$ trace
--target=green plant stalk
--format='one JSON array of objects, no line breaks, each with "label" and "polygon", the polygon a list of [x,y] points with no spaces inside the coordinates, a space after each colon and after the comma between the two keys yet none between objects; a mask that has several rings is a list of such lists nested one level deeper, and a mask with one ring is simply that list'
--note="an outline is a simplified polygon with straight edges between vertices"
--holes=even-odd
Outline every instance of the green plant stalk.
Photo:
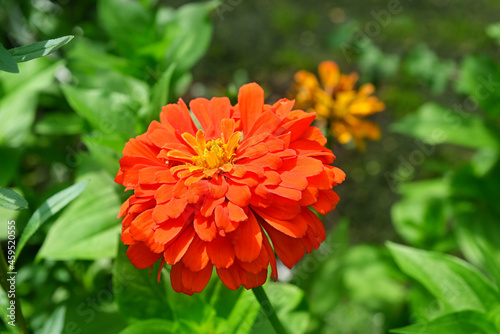
[{"label": "green plant stalk", "polygon": [[251,289],[253,292],[260,304],[262,309],[268,318],[271,323],[277,334],[285,334],[287,333],[284,328],[277,315],[267,295],[262,286],[259,286]]},{"label": "green plant stalk", "polygon": [[[8,266],[2,249],[0,246],[0,285],[8,296],[9,284],[7,281],[7,274],[9,271]],[[14,294],[16,322],[18,326],[19,332],[23,334],[28,332],[26,322],[24,317],[22,313],[19,301],[16,296],[16,294]]]}]

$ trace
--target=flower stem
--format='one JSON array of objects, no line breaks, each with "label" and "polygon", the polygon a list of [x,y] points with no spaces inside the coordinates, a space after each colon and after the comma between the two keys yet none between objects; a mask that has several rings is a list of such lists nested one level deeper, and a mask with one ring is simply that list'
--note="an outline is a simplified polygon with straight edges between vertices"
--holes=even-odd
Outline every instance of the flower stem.
[{"label": "flower stem", "polygon": [[285,334],[287,333],[284,328],[282,324],[278,318],[276,313],[262,286],[258,286],[258,287],[251,288],[253,292],[260,304],[262,309],[268,318],[270,322],[277,334]]},{"label": "flower stem", "polygon": [[22,313],[19,301],[16,297],[16,294],[13,295],[15,296],[11,299],[8,298],[9,291],[9,287],[10,283],[7,282],[7,276],[9,271],[5,257],[0,246],[0,284],[7,296],[7,300],[15,300],[15,309],[16,323],[18,324],[20,333],[27,333],[27,329],[26,322]]}]

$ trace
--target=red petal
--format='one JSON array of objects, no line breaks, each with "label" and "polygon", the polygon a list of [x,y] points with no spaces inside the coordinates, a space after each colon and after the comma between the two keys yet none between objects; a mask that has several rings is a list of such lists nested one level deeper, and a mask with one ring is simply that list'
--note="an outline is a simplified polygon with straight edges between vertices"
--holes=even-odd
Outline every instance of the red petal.
[{"label": "red petal", "polygon": [[217,234],[217,229],[213,217],[205,217],[198,212],[195,215],[193,223],[194,228],[198,236],[203,240],[208,242],[213,240]]},{"label": "red petal", "polygon": [[306,189],[308,184],[307,179],[303,176],[296,173],[286,171],[280,174],[281,181],[280,186],[283,187],[296,189],[301,191]]},{"label": "red petal", "polygon": [[295,238],[299,238],[303,237],[306,233],[308,227],[307,220],[300,214],[293,218],[289,220],[280,220],[267,215],[260,210],[256,210],[256,213],[260,216],[270,225],[277,230],[291,237]]},{"label": "red petal", "polygon": [[323,163],[319,160],[313,158],[307,157],[302,157],[298,156],[297,159],[292,159],[284,160],[282,165],[281,170],[285,171],[289,171],[298,174],[302,175],[304,177],[308,177],[320,174],[323,170]]},{"label": "red petal", "polygon": [[225,198],[223,197],[216,199],[211,198],[207,196],[205,196],[203,203],[200,209],[201,214],[207,217],[211,216],[215,208],[220,205],[225,201]]},{"label": "red petal", "polygon": [[232,290],[237,290],[243,283],[242,276],[246,273],[236,264],[226,269],[222,268],[217,268],[217,273],[219,277],[223,283],[226,287]]},{"label": "red petal", "polygon": [[260,227],[252,211],[249,211],[248,220],[240,223],[238,229],[236,230],[239,236],[238,240],[234,247],[235,255],[242,261],[247,262],[251,262],[255,260],[259,255],[261,251],[262,245],[262,238],[263,238]]},{"label": "red petal", "polygon": [[242,129],[245,136],[248,134],[253,125],[255,121],[262,112],[264,101],[264,91],[258,84],[254,83],[250,83],[242,86],[239,91],[238,98],[238,104],[240,112]]},{"label": "red petal", "polygon": [[207,244],[207,248],[209,257],[213,264],[218,268],[227,268],[233,264],[235,256],[234,249],[228,237],[217,236],[214,240]]},{"label": "red petal", "polygon": [[276,253],[285,266],[292,268],[294,264],[298,262],[305,254],[305,249],[301,239],[295,238],[290,237],[280,232],[269,225],[265,223],[263,225],[273,244]]},{"label": "red petal", "polygon": [[312,205],[315,210],[324,215],[329,212],[333,210],[340,199],[338,195],[332,190],[320,190],[319,195],[317,202]]},{"label": "red petal", "polygon": [[201,271],[193,272],[185,265],[182,269],[182,278],[183,292],[188,294],[196,293],[200,293],[205,288],[208,283],[210,279],[212,274],[213,268],[212,264],[205,266]]},{"label": "red petal", "polygon": [[186,197],[181,197],[183,198],[173,198],[166,204],[165,209],[168,216],[172,218],[176,218],[180,216],[184,211],[187,205],[187,201]]},{"label": "red petal", "polygon": [[170,219],[155,229],[154,234],[154,241],[159,244],[164,245],[169,243],[177,237],[186,223],[186,219],[184,217],[180,217],[176,219]]},{"label": "red petal", "polygon": [[188,249],[182,259],[182,261],[190,270],[194,272],[198,272],[207,266],[209,259],[207,249],[207,243],[201,240],[199,237],[195,236]]},{"label": "red petal", "polygon": [[183,257],[192,241],[195,235],[195,232],[192,225],[188,225],[180,235],[178,235],[174,242],[170,244],[170,246],[166,248],[163,254],[164,258],[167,263],[172,265],[178,262]]},{"label": "red petal", "polygon": [[228,202],[227,207],[227,208],[229,212],[229,219],[233,221],[241,222],[246,220],[249,218],[248,217],[245,212],[240,206],[236,205],[235,206],[232,202]]},{"label": "red petal", "polygon": [[157,261],[161,258],[161,253],[159,254],[151,252],[143,243],[135,243],[137,244],[130,245],[127,250],[127,256],[135,267],[139,269],[143,269],[151,266]]}]

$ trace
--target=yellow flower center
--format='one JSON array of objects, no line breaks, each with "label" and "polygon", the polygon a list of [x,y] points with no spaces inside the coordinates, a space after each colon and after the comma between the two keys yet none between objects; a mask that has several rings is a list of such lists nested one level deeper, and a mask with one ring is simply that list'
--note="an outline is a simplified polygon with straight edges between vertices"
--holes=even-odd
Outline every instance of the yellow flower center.
[{"label": "yellow flower center", "polygon": [[186,163],[175,168],[175,170],[189,169],[189,171],[204,171],[207,177],[210,177],[214,174],[221,171],[226,172],[231,172],[233,160],[236,155],[236,151],[239,146],[239,141],[242,136],[242,132],[234,132],[227,138],[223,135],[221,139],[214,139],[207,142],[203,131],[199,130],[196,134],[196,137],[188,133],[181,134],[186,142],[193,148],[196,154],[190,158],[192,163]]},{"label": "yellow flower center", "polygon": [[198,155],[192,158],[192,163],[197,166],[209,169],[219,168],[226,164],[231,164],[233,159],[235,155],[236,150],[239,145],[232,146],[229,150],[228,144],[224,144],[221,139],[216,139],[206,142],[203,152],[198,152]]}]

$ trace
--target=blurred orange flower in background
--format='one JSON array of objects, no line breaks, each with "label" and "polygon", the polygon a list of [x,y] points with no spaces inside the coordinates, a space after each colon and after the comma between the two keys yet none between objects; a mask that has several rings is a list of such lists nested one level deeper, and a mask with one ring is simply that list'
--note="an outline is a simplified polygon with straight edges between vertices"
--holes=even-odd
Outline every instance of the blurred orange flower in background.
[{"label": "blurred orange flower in background", "polygon": [[308,206],[323,214],[333,210],[340,198],[331,188],[344,180],[345,174],[339,169],[330,165],[336,157],[325,147],[326,139],[318,128],[310,126],[315,116],[300,110],[292,110],[294,102],[284,98],[273,105],[264,104],[264,92],[258,84],[243,85],[239,92],[237,106],[232,106],[228,98],[196,99],[190,102],[190,109],[204,129],[197,129],[188,109],[183,101],[165,106],[160,114],[161,122],[153,121],[146,132],[126,143],[115,182],[135,191],[122,206],[118,217],[123,217],[121,239],[128,246],[127,255],[136,268],[148,268],[158,261],[172,265],[171,283],[175,291],[190,294],[202,291],[210,279],[214,265],[220,279],[230,290],[243,286],[248,289],[264,284],[267,279],[269,264],[272,270],[271,277],[277,279],[275,253],[289,269],[306,254],[317,248],[325,238],[325,231],[322,223]]},{"label": "blurred orange flower in background", "polygon": [[373,95],[375,89],[372,83],[363,84],[357,91],[355,85],[359,78],[358,73],[352,73],[348,75],[341,74],[337,64],[332,61],[323,61],[318,68],[320,83],[314,74],[303,70],[295,73],[295,81],[292,87],[292,96],[296,101],[296,108],[306,109],[310,112],[316,111],[318,118],[326,120],[332,133],[340,143],[344,144],[353,140],[360,151],[365,148],[364,139],[378,140],[381,135],[379,126],[363,118],[364,117],[384,110],[386,105]]}]

